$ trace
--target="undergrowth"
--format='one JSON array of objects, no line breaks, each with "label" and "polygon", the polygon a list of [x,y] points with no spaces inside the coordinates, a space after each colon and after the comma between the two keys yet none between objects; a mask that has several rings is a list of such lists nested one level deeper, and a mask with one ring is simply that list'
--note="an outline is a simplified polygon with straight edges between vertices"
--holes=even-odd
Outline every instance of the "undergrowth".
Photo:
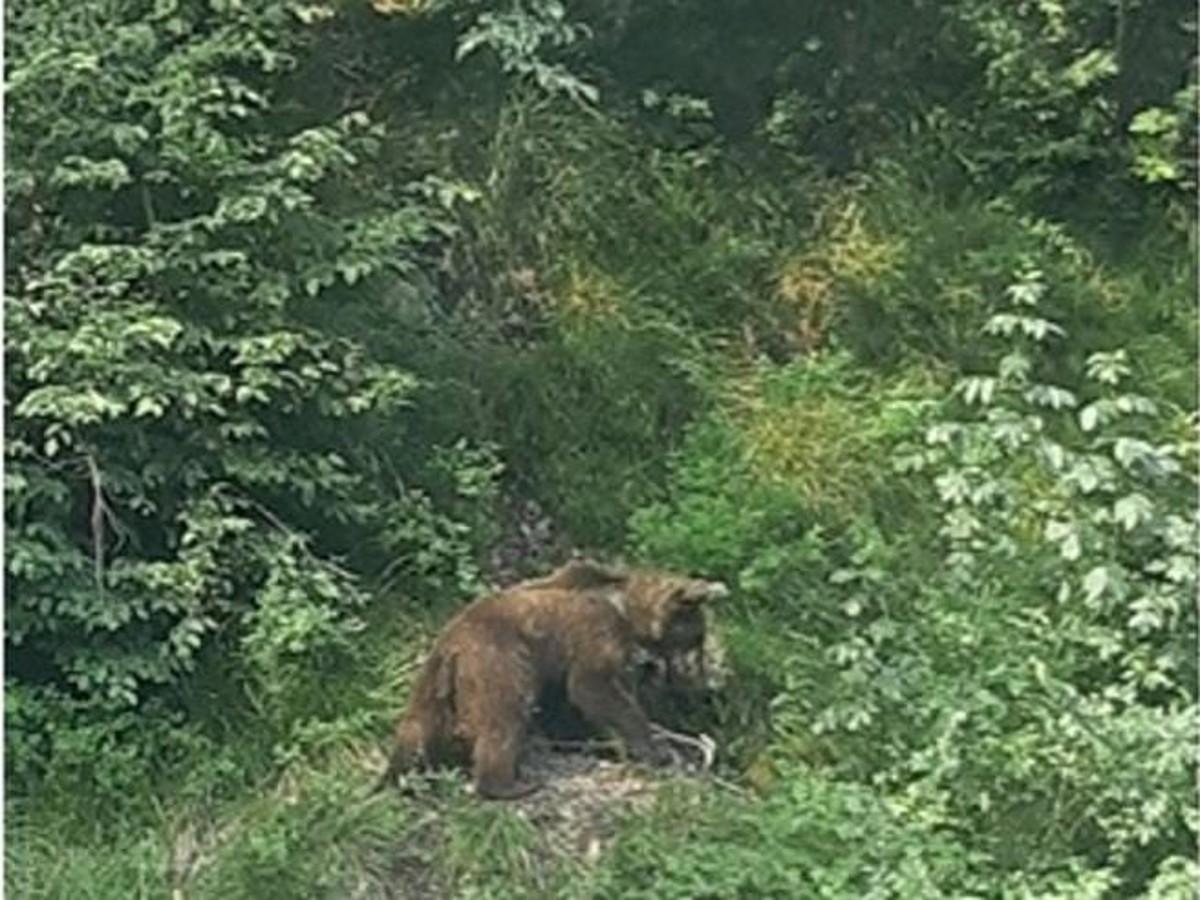
[{"label": "undergrowth", "polygon": [[[1194,76],[1185,34],[1194,14],[1176,3],[898,4],[596,4],[453,2],[135,4],[87,1],[9,6],[6,321],[6,894],[17,898],[806,897],[1182,898],[1196,871],[1196,393]],[[476,803],[457,774],[434,776],[415,796],[367,795],[420,656],[437,627],[500,572],[524,571],[575,548],[725,580],[732,596],[712,613],[726,656],[719,690],[679,726],[713,734],[722,752],[713,780],[668,780],[654,805],[626,814],[608,851],[552,849],[514,807]]]}]

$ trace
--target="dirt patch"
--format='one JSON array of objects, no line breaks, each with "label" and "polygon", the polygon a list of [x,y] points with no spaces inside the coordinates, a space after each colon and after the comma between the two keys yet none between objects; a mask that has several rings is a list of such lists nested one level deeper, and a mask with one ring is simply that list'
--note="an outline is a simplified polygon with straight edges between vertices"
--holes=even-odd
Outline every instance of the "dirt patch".
[{"label": "dirt patch", "polygon": [[[616,743],[590,742],[573,746],[539,737],[532,739],[522,765],[522,777],[540,785],[533,793],[515,800],[473,802],[498,803],[527,822],[536,832],[535,866],[550,883],[552,873],[564,863],[589,865],[598,861],[616,840],[621,819],[628,814],[648,811],[658,790],[667,779],[703,777],[712,760],[713,746],[707,738],[667,737],[660,731],[655,737],[668,747],[675,761],[669,766],[652,769],[615,759]],[[352,895],[363,900],[421,900],[451,896],[432,863],[444,834],[446,809],[429,806],[390,858],[387,876],[374,878],[372,888]],[[420,779],[426,777],[415,773],[406,778]]]},{"label": "dirt patch", "polygon": [[678,752],[675,764],[667,769],[653,770],[604,757],[587,750],[564,750],[543,740],[534,742],[523,770],[524,775],[542,785],[541,789],[511,804],[538,830],[548,852],[585,862],[595,862],[615,839],[618,820],[627,813],[646,810],[654,801],[655,794],[664,777],[698,774],[705,762]]}]

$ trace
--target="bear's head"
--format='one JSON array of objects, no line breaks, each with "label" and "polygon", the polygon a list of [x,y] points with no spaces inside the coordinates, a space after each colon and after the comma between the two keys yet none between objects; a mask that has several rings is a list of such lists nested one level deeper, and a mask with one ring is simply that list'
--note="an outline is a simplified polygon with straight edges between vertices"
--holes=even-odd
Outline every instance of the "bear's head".
[{"label": "bear's head", "polygon": [[636,639],[644,648],[666,657],[693,652],[702,648],[705,636],[705,605],[728,596],[728,590],[723,583],[693,578],[653,569],[632,569],[619,589],[619,601],[626,619],[630,622]]},{"label": "bear's head", "polygon": [[573,559],[546,577],[525,582],[518,586],[524,589],[551,588],[559,590],[572,590],[606,596],[617,608],[629,623],[635,639],[642,649],[665,658],[702,650],[706,633],[704,607],[713,601],[728,596],[728,590],[723,583],[688,577],[662,570],[608,565],[585,559]]}]

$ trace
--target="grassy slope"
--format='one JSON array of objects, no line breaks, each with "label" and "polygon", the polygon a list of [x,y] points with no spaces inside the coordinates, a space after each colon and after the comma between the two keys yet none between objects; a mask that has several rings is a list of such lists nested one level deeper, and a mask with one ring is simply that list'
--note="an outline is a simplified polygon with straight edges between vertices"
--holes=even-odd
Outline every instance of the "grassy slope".
[{"label": "grassy slope", "polygon": [[[118,898],[167,896],[174,887],[188,898],[401,896],[558,897],[832,896],[956,895],[964,878],[962,849],[919,817],[899,815],[867,787],[828,781],[816,770],[796,768],[785,779],[756,777],[754,751],[772,739],[757,717],[775,686],[750,667],[735,710],[723,723],[748,772],[732,772],[766,791],[761,799],[676,786],[656,809],[630,817],[612,854],[585,871],[572,856],[548,856],[527,823],[506,806],[479,806],[464,793],[460,779],[440,782],[420,800],[363,799],[428,627],[396,613],[401,603],[381,603],[352,660],[334,660],[296,680],[285,696],[263,694],[244,704],[220,684],[194,685],[198,716],[170,759],[114,756],[89,762],[86,745],[67,754],[66,774],[28,798],[9,797],[6,887],[16,898]],[[979,319],[987,290],[1001,288],[1030,241],[1025,230],[979,205],[952,210],[886,182],[879,196],[848,196],[797,249],[783,246],[798,239],[790,227],[751,254],[744,275],[718,266],[710,273],[656,264],[654,289],[613,286],[632,306],[690,308],[689,283],[702,283],[704,296],[754,303],[778,284],[773,275],[793,269],[832,279],[845,306],[838,311],[839,340],[856,354],[860,371],[894,371],[905,349],[924,360],[961,348],[960,322]],[[1146,378],[1166,395],[1187,395],[1179,373],[1191,360],[1176,339],[1178,298],[1191,276],[1151,262],[1108,273],[1107,292],[1120,330],[1151,320],[1134,342],[1165,346]],[[575,454],[570,447],[539,486],[545,499],[569,497],[594,480],[609,492],[633,450],[622,448],[609,472],[572,476]],[[763,649],[762,621],[731,622],[748,661]],[[1077,281],[1064,263],[1063,300],[1069,310],[1087,306],[1093,288]],[[731,224],[695,256],[740,246],[737,228]],[[617,279],[627,269],[626,248],[601,247],[613,258],[598,265]],[[110,786],[140,782],[140,771],[160,771],[160,781],[133,794]],[[611,384],[636,400],[640,382],[614,377]],[[765,332],[778,310],[768,304],[756,321]],[[582,420],[580,444],[594,443]],[[834,428],[831,446],[847,432]],[[908,348],[896,342],[910,329]]]}]

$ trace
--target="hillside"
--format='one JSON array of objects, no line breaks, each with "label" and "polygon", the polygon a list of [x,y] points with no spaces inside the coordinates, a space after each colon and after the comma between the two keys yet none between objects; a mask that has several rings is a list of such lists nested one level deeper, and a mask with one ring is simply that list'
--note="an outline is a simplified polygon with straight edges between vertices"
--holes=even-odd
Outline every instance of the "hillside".
[{"label": "hillside", "polygon": [[[256,0],[55,0],[6,6],[5,888],[11,898],[1067,898],[1183,898],[1197,879],[1196,13],[1193,3],[1104,0],[897,2],[393,0],[273,3]],[[724,581],[732,595],[711,611],[721,673],[709,702],[663,712],[674,728],[713,737],[716,764],[645,771],[595,747],[538,751],[548,787],[520,803],[480,803],[457,773],[436,774],[413,794],[366,796],[422,655],[450,613],[489,587],[547,571],[574,550]]]}]

